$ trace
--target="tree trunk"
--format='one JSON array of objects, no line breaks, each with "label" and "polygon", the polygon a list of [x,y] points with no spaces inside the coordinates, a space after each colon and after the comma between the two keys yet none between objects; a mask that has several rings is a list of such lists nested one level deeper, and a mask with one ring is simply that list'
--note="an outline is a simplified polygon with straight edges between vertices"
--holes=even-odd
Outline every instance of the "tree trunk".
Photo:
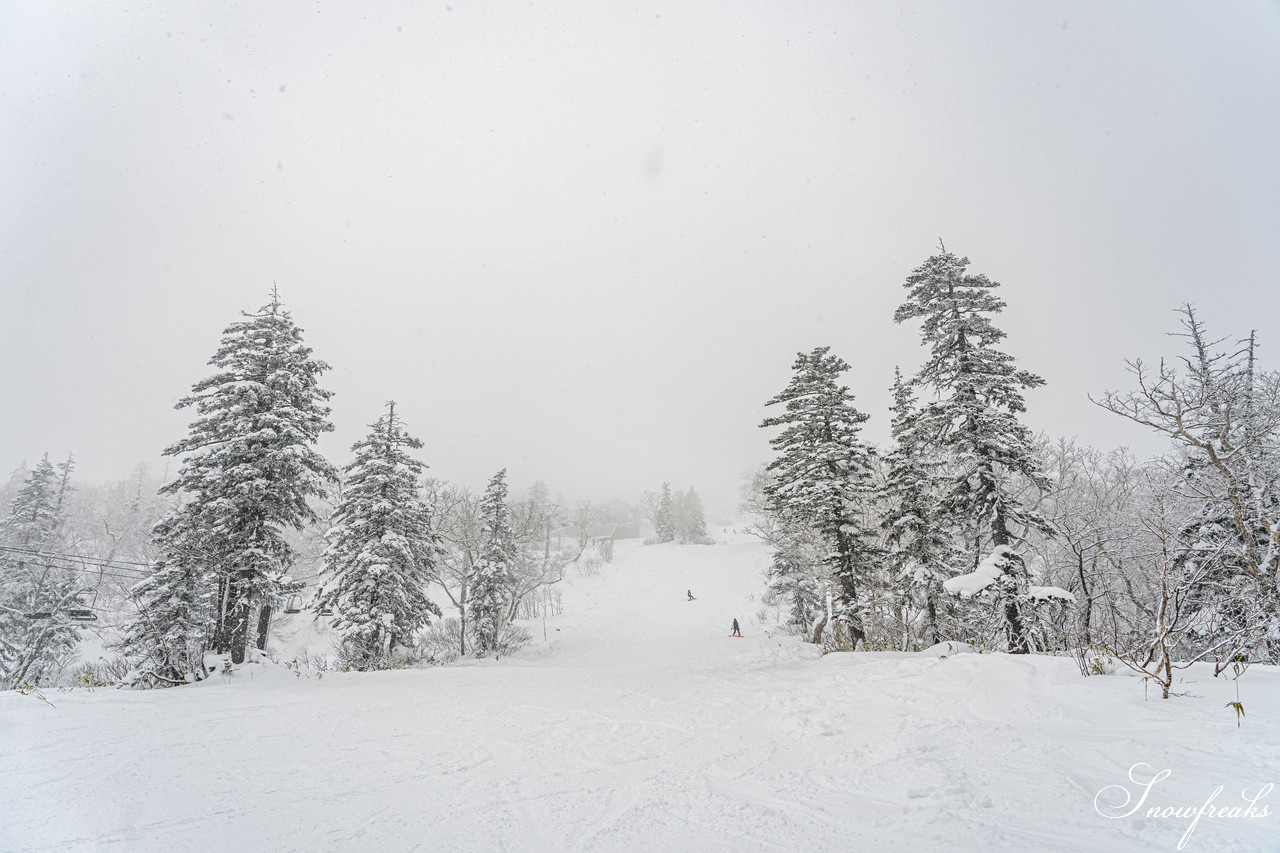
[{"label": "tree trunk", "polygon": [[940,642],[938,629],[937,606],[934,593],[931,589],[927,589],[925,593],[927,619],[926,620],[926,633],[925,637],[930,647]]},{"label": "tree trunk", "polygon": [[1007,527],[1006,518],[1003,506],[998,504],[991,526],[992,532],[992,542],[993,548],[996,546],[1008,546],[1010,537]]},{"label": "tree trunk", "polygon": [[1004,601],[1006,629],[1010,654],[1029,654],[1030,650],[1025,624],[1019,603],[1016,599],[1008,598]]},{"label": "tree trunk", "polygon": [[265,606],[260,610],[257,628],[257,642],[256,647],[260,650],[266,651],[271,620],[272,610],[270,606]]},{"label": "tree trunk", "polygon": [[230,618],[228,612],[230,588],[229,578],[220,577],[218,583],[218,610],[212,638],[212,644],[214,651],[220,654],[229,651],[231,644]]},{"label": "tree trunk", "polygon": [[1081,628],[1083,645],[1088,646],[1092,644],[1091,627],[1091,616],[1092,602],[1085,571],[1083,549],[1077,553],[1078,560],[1077,564],[1078,574],[1083,600],[1083,606],[1081,610]]},{"label": "tree trunk", "polygon": [[828,622],[828,616],[824,613],[812,628],[811,643],[821,645],[823,633]]},{"label": "tree trunk", "polygon": [[246,657],[246,648],[248,644],[249,625],[251,614],[248,602],[236,602],[232,615],[228,633],[232,664],[243,664]]}]

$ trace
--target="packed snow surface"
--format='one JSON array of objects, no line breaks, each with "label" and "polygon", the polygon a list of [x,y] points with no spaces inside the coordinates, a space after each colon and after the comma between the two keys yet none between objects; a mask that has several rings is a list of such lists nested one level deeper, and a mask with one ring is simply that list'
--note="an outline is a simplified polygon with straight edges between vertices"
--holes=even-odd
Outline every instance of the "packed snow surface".
[{"label": "packed snow surface", "polygon": [[[1148,701],[1137,677],[1081,677],[1072,659],[979,654],[959,644],[918,653],[819,654],[816,649],[761,623],[758,594],[769,551],[743,535],[713,546],[620,546],[618,558],[594,576],[567,579],[561,616],[531,624],[534,644],[511,658],[369,674],[310,673],[257,664],[178,690],[46,691],[48,704],[31,695],[0,693],[0,849],[6,851],[499,851],[1172,851],[1193,818],[1144,816],[1149,807],[1199,808],[1221,784],[1214,806],[1238,806],[1236,817],[1201,818],[1182,849],[1209,851],[1275,851],[1280,842],[1280,793],[1256,801],[1271,814],[1245,818],[1243,795],[1280,781],[1280,672],[1256,665],[1240,683],[1247,719],[1237,728],[1234,685],[1196,667],[1175,687],[1187,697]],[[1143,796],[1142,781],[1165,769],[1171,774],[1148,790],[1141,811],[1124,817],[1123,795]],[[736,616],[746,637],[727,636]]]}]

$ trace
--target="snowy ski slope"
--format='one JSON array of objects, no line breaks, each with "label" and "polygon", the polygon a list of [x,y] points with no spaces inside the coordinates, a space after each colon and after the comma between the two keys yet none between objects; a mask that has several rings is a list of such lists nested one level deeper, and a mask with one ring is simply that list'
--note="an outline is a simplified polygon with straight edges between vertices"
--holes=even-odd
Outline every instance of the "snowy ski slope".
[{"label": "snowy ski slope", "polygon": [[[1104,818],[1095,808],[1095,796],[1141,762],[1173,773],[1150,791],[1146,806],[1199,806],[1221,784],[1217,805],[1241,804],[1241,791],[1280,781],[1280,673],[1255,666],[1241,684],[1247,717],[1241,729],[1225,705],[1234,689],[1197,668],[1180,687],[1192,697],[1144,702],[1140,681],[1122,676],[1081,679],[1071,659],[886,653],[827,655],[755,623],[766,549],[747,537],[730,534],[717,546],[620,546],[618,558],[597,575],[566,580],[562,616],[529,625],[536,641],[514,657],[419,670],[315,676],[259,664],[176,691],[49,691],[51,707],[32,696],[0,695],[0,851],[213,851],[1138,851],[1175,850],[1190,818]],[[1187,851],[1272,851],[1280,849],[1280,815],[1261,818],[1203,818],[1185,842]],[[736,615],[746,637],[726,636]]]}]

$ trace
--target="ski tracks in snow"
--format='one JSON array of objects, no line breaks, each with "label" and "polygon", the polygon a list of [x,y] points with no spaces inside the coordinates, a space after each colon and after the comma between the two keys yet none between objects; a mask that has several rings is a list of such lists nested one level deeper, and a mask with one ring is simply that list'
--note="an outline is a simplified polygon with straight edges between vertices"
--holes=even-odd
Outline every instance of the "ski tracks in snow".
[{"label": "ski tracks in snow", "polygon": [[[745,537],[712,546],[619,546],[616,563],[564,583],[563,614],[546,620],[547,636],[513,657],[424,670],[303,677],[273,667],[246,667],[231,678],[171,691],[51,694],[55,709],[14,693],[0,694],[0,801],[5,808],[0,847],[6,851],[334,851],[444,849],[455,851],[903,851],[1167,851],[1175,848],[1184,822],[1108,821],[1093,812],[1094,794],[1121,781],[1134,761],[1174,769],[1161,803],[1198,804],[1218,782],[1266,783],[1280,761],[1280,673],[1256,666],[1242,684],[1249,716],[1241,730],[1223,708],[1229,686],[1204,677],[1190,685],[1201,697],[1144,703],[1135,678],[1080,678],[1072,660],[997,655],[821,654],[813,647],[755,624],[768,549]],[[1275,822],[1203,824],[1188,850],[1259,851],[1273,848]],[[735,616],[747,636],[726,637]]]}]

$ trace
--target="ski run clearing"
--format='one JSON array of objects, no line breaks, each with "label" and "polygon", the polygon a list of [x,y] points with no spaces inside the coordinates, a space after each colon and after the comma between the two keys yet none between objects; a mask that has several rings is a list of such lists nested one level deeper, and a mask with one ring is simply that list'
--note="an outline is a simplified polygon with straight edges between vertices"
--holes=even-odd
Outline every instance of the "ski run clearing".
[{"label": "ski run clearing", "polygon": [[[0,849],[7,851],[923,851],[1171,851],[1280,851],[1280,792],[1264,794],[1247,817],[1245,798],[1280,780],[1280,671],[1256,665],[1239,682],[1246,718],[1237,728],[1234,684],[1201,666],[1184,673],[1177,699],[1145,699],[1142,681],[1124,674],[1082,678],[1073,659],[995,654],[867,653],[825,655],[759,620],[767,547],[744,535],[724,534],[714,546],[619,544],[617,559],[595,575],[565,579],[562,615],[528,626],[535,640],[513,657],[381,673],[322,674],[256,663],[188,688],[148,691],[100,689],[0,694]],[[277,631],[281,649],[318,633],[297,621]],[[1187,817],[1221,787],[1212,807],[1237,807],[1222,817]],[[1121,817],[1143,796],[1142,782],[1167,769],[1135,813]],[[1184,816],[1145,816],[1151,808],[1183,810]],[[746,637],[727,637],[734,616]]]}]

